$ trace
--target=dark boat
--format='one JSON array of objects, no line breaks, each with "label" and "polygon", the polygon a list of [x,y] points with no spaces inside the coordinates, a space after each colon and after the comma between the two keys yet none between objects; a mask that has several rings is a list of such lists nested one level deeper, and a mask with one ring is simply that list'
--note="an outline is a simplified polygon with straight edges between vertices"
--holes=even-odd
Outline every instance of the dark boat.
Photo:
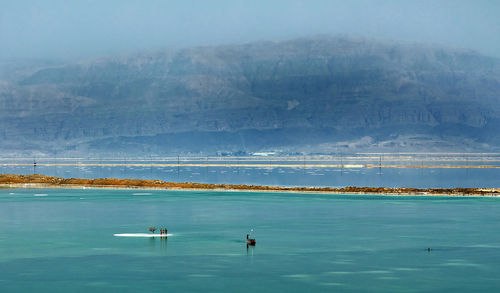
[{"label": "dark boat", "polygon": [[246,237],[247,241],[247,245],[254,246],[255,246],[256,242],[256,240],[251,238],[249,238],[249,234],[247,234]]}]

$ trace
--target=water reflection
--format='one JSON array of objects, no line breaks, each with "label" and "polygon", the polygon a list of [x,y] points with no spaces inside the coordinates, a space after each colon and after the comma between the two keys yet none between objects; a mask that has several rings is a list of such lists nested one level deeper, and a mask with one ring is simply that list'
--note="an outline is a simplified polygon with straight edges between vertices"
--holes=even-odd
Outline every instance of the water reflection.
[{"label": "water reflection", "polygon": [[164,237],[162,237],[158,240],[160,240],[160,246],[162,250],[162,255],[167,255],[168,249],[167,251],[168,245],[168,237],[166,236]]},{"label": "water reflection", "polygon": [[252,257],[254,256],[254,252],[255,246],[253,246],[246,244],[246,248],[247,256],[252,256]]}]

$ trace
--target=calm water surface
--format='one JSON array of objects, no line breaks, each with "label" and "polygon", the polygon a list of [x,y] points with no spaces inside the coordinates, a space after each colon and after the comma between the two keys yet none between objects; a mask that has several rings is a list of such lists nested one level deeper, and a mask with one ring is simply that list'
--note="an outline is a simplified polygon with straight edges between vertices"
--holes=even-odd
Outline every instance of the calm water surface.
[{"label": "calm water surface", "polygon": [[[495,198],[399,197],[227,192],[189,192],[128,190],[8,189],[0,189],[0,292],[271,292],[498,292],[500,285],[500,200]],[[152,224],[157,227],[166,226],[173,235],[166,240],[158,239],[113,237],[114,233],[145,233]],[[252,227],[257,241],[256,247],[247,249],[243,237]]]},{"label": "calm water surface", "polygon": [[[308,166],[314,164],[327,164],[340,162],[317,161],[305,163],[304,167],[291,168],[287,167],[194,167],[181,165],[172,167],[149,166],[143,161],[116,161],[116,163],[125,164],[142,163],[146,166],[44,166],[39,163],[64,163],[68,161],[46,160],[38,161],[39,165],[34,169],[32,162],[24,160],[27,165],[16,166],[4,165],[0,162],[0,174],[6,173],[13,174],[39,174],[69,178],[120,178],[147,179],[180,182],[192,182],[222,184],[240,184],[286,186],[311,186],[334,187],[357,186],[388,187],[439,188],[473,187],[484,188],[495,188],[499,187],[500,168],[369,168],[319,168]],[[74,163],[100,163],[109,161],[70,161]],[[345,163],[357,164],[364,163],[375,163],[354,161]],[[405,164],[407,162],[386,162],[384,163]],[[454,164],[466,164],[463,162],[450,162]],[[484,164],[484,162],[474,162],[471,164]],[[437,162],[444,165],[449,162]],[[425,162],[429,164],[438,164],[433,162]],[[290,163],[288,162],[271,162],[275,163]],[[160,160],[152,163],[162,163]],[[419,162],[409,162],[414,165]],[[496,161],[490,164],[500,164]]]}]

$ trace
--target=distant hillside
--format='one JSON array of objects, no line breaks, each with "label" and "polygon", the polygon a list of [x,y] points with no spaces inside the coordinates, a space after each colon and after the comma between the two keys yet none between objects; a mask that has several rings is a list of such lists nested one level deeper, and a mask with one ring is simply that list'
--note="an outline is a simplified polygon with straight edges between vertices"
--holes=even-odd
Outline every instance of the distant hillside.
[{"label": "distant hillside", "polygon": [[162,154],[198,152],[279,150],[293,152],[417,151],[499,151],[500,142],[500,60],[480,55],[474,52],[429,46],[344,37],[312,37],[280,42],[261,42],[229,46],[188,48],[175,51],[158,51],[122,57],[106,58],[90,62],[41,67],[39,62],[30,71],[24,63],[19,71],[11,64],[12,75],[1,69],[0,94],[0,148],[4,153],[23,152],[59,153]]}]

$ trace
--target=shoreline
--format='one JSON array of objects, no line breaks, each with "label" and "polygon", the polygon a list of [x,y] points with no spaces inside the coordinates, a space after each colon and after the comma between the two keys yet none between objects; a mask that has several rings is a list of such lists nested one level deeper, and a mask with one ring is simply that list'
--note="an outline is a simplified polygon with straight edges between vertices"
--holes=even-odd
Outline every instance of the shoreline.
[{"label": "shoreline", "polygon": [[155,190],[198,191],[220,191],[263,192],[302,193],[331,194],[376,195],[401,196],[444,196],[467,197],[500,197],[500,188],[455,188],[451,189],[437,188],[399,188],[377,187],[355,187],[351,186],[339,188],[325,187],[295,187],[273,186],[249,185],[217,184],[209,184],[188,182],[180,183],[157,180],[127,179],[106,178],[92,179],[65,178],[42,175],[24,175],[0,174],[0,188],[56,188],[79,189],[132,189]]}]

